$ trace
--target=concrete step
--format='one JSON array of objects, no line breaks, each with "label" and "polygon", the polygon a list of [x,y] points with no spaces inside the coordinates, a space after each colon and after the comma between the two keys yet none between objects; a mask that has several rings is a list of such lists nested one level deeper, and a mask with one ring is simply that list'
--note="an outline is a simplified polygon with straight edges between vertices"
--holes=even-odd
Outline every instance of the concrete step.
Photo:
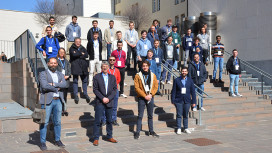
[{"label": "concrete step", "polygon": [[[249,89],[253,90],[262,90],[262,87],[260,86],[255,86]],[[271,86],[263,86],[263,90],[271,90],[272,88]]]},{"label": "concrete step", "polygon": [[242,82],[258,82],[258,78],[242,78],[242,80],[241,78]]},{"label": "concrete step", "polygon": [[[245,84],[248,86],[261,86],[262,84],[262,82],[246,82]],[[263,85],[265,85],[265,82],[263,82]]]}]

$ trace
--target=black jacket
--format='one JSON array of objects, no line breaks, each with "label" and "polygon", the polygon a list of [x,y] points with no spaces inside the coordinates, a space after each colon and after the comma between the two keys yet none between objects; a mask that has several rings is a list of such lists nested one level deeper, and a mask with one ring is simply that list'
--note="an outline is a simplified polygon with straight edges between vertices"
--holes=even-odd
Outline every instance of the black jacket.
[{"label": "black jacket", "polygon": [[[93,26],[92,28],[90,28],[87,34],[87,40],[89,41],[93,40],[93,32],[95,31]],[[98,28],[99,36],[98,38],[102,41],[102,33],[101,29],[97,27]]]},{"label": "black jacket", "polygon": [[[90,41],[88,41],[87,47],[87,51],[89,55],[89,59],[92,60],[94,60],[94,44],[92,40]],[[99,60],[102,61],[102,41],[98,40],[99,42]]]},{"label": "black jacket", "polygon": [[[174,51],[173,56],[173,61],[178,61],[179,59],[179,55],[178,57],[176,45],[174,45],[173,50]],[[167,47],[166,43],[167,42],[165,42],[162,48],[165,62],[167,59],[167,52],[166,45]]]},{"label": "black jacket", "polygon": [[[71,74],[74,75],[87,75],[89,74],[88,69],[89,65],[89,61],[85,59],[88,58],[88,54],[86,50],[82,45],[79,48],[74,44],[73,43],[69,50],[70,56],[71,70]],[[83,54],[84,52],[84,56]]]},{"label": "black jacket", "polygon": [[235,68],[236,61],[235,61],[233,56],[232,56],[228,59],[226,67],[227,71],[231,74],[235,74],[236,75],[241,74],[241,69],[240,60],[237,56],[239,68],[237,71]]},{"label": "black jacket", "polygon": [[206,83],[207,73],[205,66],[202,62],[199,62],[199,72],[200,70],[199,74],[200,73],[198,77],[197,72],[198,71],[196,65],[195,66],[194,62],[190,62],[188,66],[188,77],[191,77],[194,83],[194,84],[199,85],[203,84],[205,81]]}]

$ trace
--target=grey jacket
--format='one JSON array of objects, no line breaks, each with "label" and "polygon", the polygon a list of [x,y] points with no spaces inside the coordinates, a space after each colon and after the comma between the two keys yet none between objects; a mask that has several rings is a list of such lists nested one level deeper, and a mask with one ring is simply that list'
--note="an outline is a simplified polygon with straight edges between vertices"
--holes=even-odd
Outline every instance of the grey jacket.
[{"label": "grey jacket", "polygon": [[[71,75],[71,67],[70,63],[66,58],[65,60],[65,64],[64,68],[65,72],[65,76],[69,76],[70,79]],[[62,72],[62,68],[63,69],[61,61],[58,59],[57,60],[58,64],[57,71]],[[70,82],[69,78],[67,81],[66,79],[66,87],[69,88]]]},{"label": "grey jacket", "polygon": [[73,32],[75,31],[77,35],[76,37],[79,37],[80,39],[81,35],[81,28],[78,24],[77,22],[75,25],[71,22],[70,24],[66,26],[65,35],[67,39],[67,41],[72,42],[73,42],[75,38],[74,39]]},{"label": "grey jacket", "polygon": [[[52,102],[53,98],[53,94],[57,92],[59,87],[61,89],[66,88],[66,82],[64,78],[64,76],[61,72],[57,71],[58,79],[58,83],[55,83],[55,86],[48,85],[50,84],[48,83],[53,83],[53,80],[48,70],[44,70],[46,71],[42,71],[39,75],[40,89],[41,93],[40,98],[40,104],[44,104],[45,94],[46,93],[47,93],[46,100],[46,104],[50,104]],[[64,100],[63,92],[60,89],[59,93],[60,98],[64,103],[63,99]]]}]

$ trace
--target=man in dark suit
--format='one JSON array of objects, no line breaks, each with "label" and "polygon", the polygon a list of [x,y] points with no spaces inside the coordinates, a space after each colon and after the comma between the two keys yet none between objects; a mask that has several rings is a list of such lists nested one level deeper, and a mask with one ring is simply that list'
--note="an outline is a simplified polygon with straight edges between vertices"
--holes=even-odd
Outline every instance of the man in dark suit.
[{"label": "man in dark suit", "polygon": [[173,86],[171,94],[171,103],[175,105],[176,107],[176,117],[178,130],[177,128],[177,134],[181,134],[181,116],[183,116],[183,124],[185,133],[191,134],[189,133],[191,133],[188,128],[188,114],[190,107],[191,104],[194,108],[196,104],[196,96],[194,84],[193,80],[189,77],[187,77],[188,72],[188,68],[187,67],[183,67],[181,71],[182,71],[182,75],[174,80]]},{"label": "man in dark suit", "polygon": [[117,141],[116,140],[112,138],[112,128],[113,130],[112,121],[112,113],[113,101],[117,91],[116,79],[114,75],[108,74],[109,65],[108,62],[103,62],[101,66],[102,72],[96,75],[95,76],[93,80],[93,91],[96,96],[95,103],[96,101],[95,112],[95,120],[93,132],[94,134],[94,140],[93,144],[94,146],[98,146],[98,142],[100,135],[101,119],[103,115],[103,114],[105,110],[106,122],[107,140],[113,143],[117,143]]},{"label": "man in dark suit", "polygon": [[[61,89],[67,88],[66,87],[66,82],[64,76],[61,72],[57,71],[57,59],[53,57],[51,57],[48,61],[48,67],[49,69],[44,71],[40,73],[39,77],[40,89],[41,93],[40,98],[39,104],[40,103],[42,108],[46,110],[46,112],[45,123],[40,125],[40,143],[41,141],[40,149],[43,150],[47,150],[46,142],[47,126],[48,125],[51,114],[53,114],[54,131],[55,135],[55,145],[64,148],[65,146],[61,141],[60,139],[61,135],[61,120],[62,106],[62,102],[64,102],[64,98],[63,93]],[[46,106],[44,105],[46,102]]]}]

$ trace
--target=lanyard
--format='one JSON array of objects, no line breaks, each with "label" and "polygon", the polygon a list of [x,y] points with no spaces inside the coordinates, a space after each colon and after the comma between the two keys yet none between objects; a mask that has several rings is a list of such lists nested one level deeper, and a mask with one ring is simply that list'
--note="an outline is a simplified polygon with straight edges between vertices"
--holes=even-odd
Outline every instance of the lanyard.
[{"label": "lanyard", "polygon": [[121,59],[122,49],[118,55],[118,53],[119,51],[117,49],[117,52],[119,60]]},{"label": "lanyard", "polygon": [[113,75],[115,74],[115,68],[114,66],[114,72],[112,74],[109,68],[109,73]]},{"label": "lanyard", "polygon": [[59,59],[61,64],[64,70],[65,68],[65,60],[64,60],[63,64],[60,58]]},{"label": "lanyard", "polygon": [[204,36],[204,34],[202,34],[202,38],[205,39],[206,35],[206,32]]},{"label": "lanyard", "polygon": [[147,83],[147,82],[149,75],[147,75],[147,77],[144,75],[143,75],[145,83],[146,85]]},{"label": "lanyard", "polygon": [[220,47],[218,43],[217,44],[219,50],[220,48]]},{"label": "lanyard", "polygon": [[152,66],[152,58],[151,60],[147,59],[147,60],[150,64],[150,69]]},{"label": "lanyard", "polygon": [[73,25],[73,31],[76,32],[76,30],[77,26]]},{"label": "lanyard", "polygon": [[141,40],[146,46],[146,42],[148,41],[141,39]]},{"label": "lanyard", "polygon": [[238,59],[236,58],[234,58],[236,63],[237,66],[238,64]]},{"label": "lanyard", "polygon": [[158,49],[154,48],[154,50],[157,57],[158,55]]},{"label": "lanyard", "polygon": [[113,35],[112,29],[114,28],[109,28],[111,35],[112,37]]},{"label": "lanyard", "polygon": [[168,34],[171,30],[171,25],[169,28],[167,25],[168,30]]},{"label": "lanyard", "polygon": [[187,79],[187,77],[183,80],[182,76],[181,78],[181,82],[184,86],[185,87]]},{"label": "lanyard", "polygon": [[134,30],[130,30],[130,36],[132,39],[134,31]]},{"label": "lanyard", "polygon": [[196,64],[194,61],[196,67],[197,67],[198,72],[199,70],[199,64]]},{"label": "lanyard", "polygon": [[94,47],[97,48],[99,44],[99,40],[97,40],[97,44],[96,45],[94,39],[93,41]]},{"label": "lanyard", "polygon": [[97,30],[98,32],[98,28],[93,28],[93,33],[95,29],[96,32]]},{"label": "lanyard", "polygon": [[52,36],[51,41],[51,43],[49,41],[50,38],[47,36],[48,39],[47,40],[50,46],[51,45],[52,45],[53,41],[54,38]]}]

